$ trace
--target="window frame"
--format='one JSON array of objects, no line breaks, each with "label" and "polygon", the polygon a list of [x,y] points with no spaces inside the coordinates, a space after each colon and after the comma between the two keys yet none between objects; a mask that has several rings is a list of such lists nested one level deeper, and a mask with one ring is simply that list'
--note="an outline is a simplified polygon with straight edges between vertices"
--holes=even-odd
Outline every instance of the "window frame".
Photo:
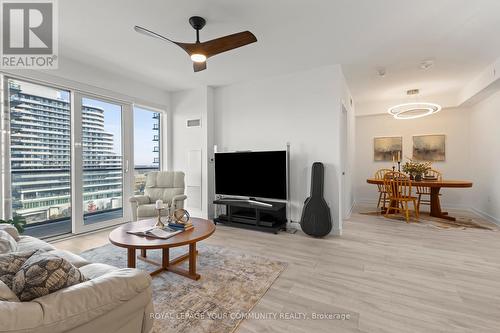
[{"label": "window frame", "polygon": [[[108,226],[96,222],[97,228],[88,228],[84,226],[83,207],[78,208],[82,203],[75,200],[79,197],[83,198],[83,187],[79,189],[75,180],[79,176],[76,169],[78,149],[81,149],[81,142],[76,141],[76,129],[82,130],[81,118],[79,124],[75,122],[77,112],[81,112],[81,100],[77,101],[79,96],[94,98],[116,104],[122,105],[122,147],[128,150],[128,158],[122,162],[124,170],[123,175],[123,219],[119,223],[128,222],[132,219],[128,205],[127,195],[133,195],[134,174],[133,170],[134,164],[133,147],[134,133],[133,112],[135,106],[160,114],[160,125],[159,138],[160,153],[159,170],[165,170],[167,165],[166,146],[166,136],[167,112],[166,108],[153,106],[148,103],[138,102],[133,98],[99,88],[57,78],[42,79],[0,71],[0,97],[1,101],[0,116],[0,164],[1,168],[0,181],[0,218],[4,219],[12,216],[11,180],[10,131],[10,110],[9,95],[7,91],[9,79],[16,80],[60,90],[68,91],[70,95],[71,125],[71,148],[70,152],[71,166],[70,182],[71,186],[71,214],[72,234],[77,234]],[[49,219],[39,224],[51,223]],[[80,193],[74,194],[78,189]],[[79,104],[80,110],[76,111]]]}]

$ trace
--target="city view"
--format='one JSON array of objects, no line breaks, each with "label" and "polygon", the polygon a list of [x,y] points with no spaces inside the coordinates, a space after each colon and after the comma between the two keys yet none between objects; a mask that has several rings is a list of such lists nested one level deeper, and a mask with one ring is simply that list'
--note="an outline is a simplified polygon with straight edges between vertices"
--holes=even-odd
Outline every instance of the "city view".
[{"label": "city view", "polygon": [[[42,222],[68,220],[71,216],[71,108],[69,92],[52,88],[15,80],[9,80],[10,121],[10,144],[12,212],[24,216],[29,224]],[[112,213],[114,217],[122,216],[123,198],[122,123],[122,106],[83,97],[81,114],[82,140],[82,155],[83,211],[87,218],[104,213]],[[134,108],[134,124],[136,161],[134,169],[136,177],[134,192],[139,193],[144,189],[144,173],[159,168],[159,113],[139,108]]]}]

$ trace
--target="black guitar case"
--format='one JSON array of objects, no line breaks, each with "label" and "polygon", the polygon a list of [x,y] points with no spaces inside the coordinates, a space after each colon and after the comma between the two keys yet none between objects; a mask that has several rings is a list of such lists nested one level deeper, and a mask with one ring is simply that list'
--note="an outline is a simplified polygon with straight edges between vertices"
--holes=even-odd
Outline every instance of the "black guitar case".
[{"label": "black guitar case", "polygon": [[330,233],[332,226],[332,222],[330,209],[324,198],[324,168],[323,164],[319,162],[315,162],[312,166],[311,183],[311,193],[310,197],[306,199],[303,210],[300,223],[303,231],[307,234],[316,237],[322,237]]}]

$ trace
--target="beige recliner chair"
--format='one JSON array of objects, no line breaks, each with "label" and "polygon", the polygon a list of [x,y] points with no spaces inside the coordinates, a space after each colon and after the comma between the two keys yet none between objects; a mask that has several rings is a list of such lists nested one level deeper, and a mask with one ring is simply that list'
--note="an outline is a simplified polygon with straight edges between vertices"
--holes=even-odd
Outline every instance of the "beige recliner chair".
[{"label": "beige recliner chair", "polygon": [[[134,221],[157,216],[157,212],[155,208],[156,201],[160,199],[163,200],[164,204],[171,206],[173,210],[180,208],[184,208],[184,201],[188,198],[184,193],[185,189],[184,180],[185,176],[184,172],[176,171],[155,171],[147,174],[144,195],[140,195],[132,197],[129,200],[131,204],[132,212]],[[166,215],[168,210],[163,210],[161,215]]]}]

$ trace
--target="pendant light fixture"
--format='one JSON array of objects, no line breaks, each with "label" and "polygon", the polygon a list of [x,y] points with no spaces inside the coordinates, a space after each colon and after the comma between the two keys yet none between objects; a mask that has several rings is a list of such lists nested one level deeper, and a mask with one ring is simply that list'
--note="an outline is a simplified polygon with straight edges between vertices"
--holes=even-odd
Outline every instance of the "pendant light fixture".
[{"label": "pendant light fixture", "polygon": [[[405,103],[394,106],[388,109],[388,113],[392,115],[396,119],[414,119],[423,117],[434,114],[438,112],[442,109],[440,105],[434,103],[413,101],[413,102]],[[415,96],[415,101],[420,89],[413,89],[407,91],[407,96]]]}]

